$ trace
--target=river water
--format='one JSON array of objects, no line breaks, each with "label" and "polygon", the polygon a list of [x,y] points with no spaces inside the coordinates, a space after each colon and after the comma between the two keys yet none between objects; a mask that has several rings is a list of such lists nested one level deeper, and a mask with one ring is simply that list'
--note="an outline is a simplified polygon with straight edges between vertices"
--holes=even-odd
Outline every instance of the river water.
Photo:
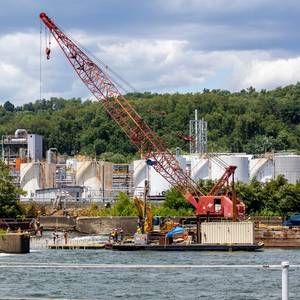
[{"label": "river water", "polygon": [[[44,268],[14,268],[0,268],[1,284],[0,299],[119,299],[215,299],[281,299],[281,269],[153,269],[130,269]],[[67,264],[191,264],[195,265],[232,264],[278,264],[287,260],[292,264],[300,264],[300,250],[267,249],[261,252],[248,253],[244,252],[222,253],[214,252],[121,252],[106,250],[52,250],[42,249],[33,251],[29,254],[23,255],[0,255],[0,265],[18,265],[48,263]],[[300,269],[290,269],[289,273],[290,285],[290,299],[300,299]]]}]

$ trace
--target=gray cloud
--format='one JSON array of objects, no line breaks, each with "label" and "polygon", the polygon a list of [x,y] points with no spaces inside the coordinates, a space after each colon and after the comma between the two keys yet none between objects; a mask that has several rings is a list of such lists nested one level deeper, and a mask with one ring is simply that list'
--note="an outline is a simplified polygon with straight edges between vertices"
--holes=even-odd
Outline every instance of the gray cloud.
[{"label": "gray cloud", "polygon": [[[296,1],[290,0],[283,3],[269,0],[244,1],[240,0],[227,1],[223,0],[209,1],[184,0],[130,1],[105,0],[101,1],[92,0],[85,2],[77,0],[53,1],[17,0],[2,0],[0,14],[0,71],[2,75],[0,79],[0,102],[10,100],[17,104],[33,101],[39,98],[39,11],[45,11],[65,30],[78,40],[139,90],[171,92],[178,91],[199,91],[205,87],[237,90],[252,85],[261,88],[272,88],[278,85],[293,83],[299,80],[298,71],[299,50],[298,33],[300,4]],[[89,97],[89,93],[78,79],[58,47],[53,43],[52,58],[47,62],[43,56],[43,96]]]}]

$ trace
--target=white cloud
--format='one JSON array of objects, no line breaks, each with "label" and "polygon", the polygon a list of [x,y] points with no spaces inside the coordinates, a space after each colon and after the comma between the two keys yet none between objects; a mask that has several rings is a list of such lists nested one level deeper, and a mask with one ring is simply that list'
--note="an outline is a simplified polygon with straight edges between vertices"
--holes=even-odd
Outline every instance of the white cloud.
[{"label": "white cloud", "polygon": [[[222,88],[232,90],[237,90],[251,86],[258,88],[271,88],[297,82],[299,78],[300,58],[288,58],[287,54],[274,51],[257,50],[237,51],[201,51],[195,48],[193,44],[186,40],[174,39],[153,39],[149,38],[137,39],[103,35],[91,35],[84,32],[76,32],[71,34],[100,58],[138,90],[166,92],[183,91],[200,91],[205,87]],[[39,34],[30,32],[28,33],[13,33],[0,36],[0,103],[9,100],[18,105],[39,99],[39,59]],[[90,93],[78,78],[61,51],[53,40],[51,58],[48,62],[45,58],[43,48],[42,78],[43,90],[42,97],[49,98],[54,96],[90,98]]]},{"label": "white cloud", "polygon": [[263,61],[256,60],[252,61],[252,62],[248,69],[243,71],[245,76],[239,85],[244,86],[252,86],[259,89],[265,88],[269,89],[293,83],[300,81],[300,56],[295,58],[284,59],[262,60]]}]

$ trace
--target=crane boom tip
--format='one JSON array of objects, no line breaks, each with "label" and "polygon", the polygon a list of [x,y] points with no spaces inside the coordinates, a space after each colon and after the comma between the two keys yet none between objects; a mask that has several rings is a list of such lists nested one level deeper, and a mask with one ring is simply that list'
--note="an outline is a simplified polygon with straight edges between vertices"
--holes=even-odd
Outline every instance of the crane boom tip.
[{"label": "crane boom tip", "polygon": [[47,17],[46,13],[45,12],[41,12],[40,15],[39,15],[42,20],[44,18]]}]

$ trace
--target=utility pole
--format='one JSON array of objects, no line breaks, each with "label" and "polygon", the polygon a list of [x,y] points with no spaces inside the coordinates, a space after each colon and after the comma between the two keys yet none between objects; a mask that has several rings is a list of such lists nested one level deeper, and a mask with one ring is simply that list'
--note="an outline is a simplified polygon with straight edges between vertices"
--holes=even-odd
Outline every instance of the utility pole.
[{"label": "utility pole", "polygon": [[237,202],[235,186],[235,182],[234,173],[232,175],[232,204],[233,210],[232,212],[233,222],[236,222],[238,218],[237,213]]},{"label": "utility pole", "polygon": [[149,181],[147,180],[145,180],[144,193],[144,210],[143,215],[142,226],[141,230],[144,235],[145,232],[145,227],[147,215],[147,201],[149,190]]},{"label": "utility pole", "polygon": [[102,202],[106,202],[104,200],[105,195],[105,191],[104,189],[105,185],[104,174],[105,176],[104,167],[104,162],[102,165]]}]

